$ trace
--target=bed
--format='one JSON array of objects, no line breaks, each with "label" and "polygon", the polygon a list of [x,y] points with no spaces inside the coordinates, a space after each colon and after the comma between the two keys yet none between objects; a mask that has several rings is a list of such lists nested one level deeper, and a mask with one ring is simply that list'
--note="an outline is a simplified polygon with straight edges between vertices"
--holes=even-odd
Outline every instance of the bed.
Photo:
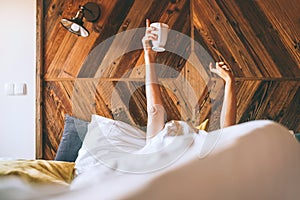
[{"label": "bed", "polygon": [[[299,187],[300,183],[300,145],[296,138],[286,128],[279,124],[268,120],[260,120],[252,121],[207,133],[201,130],[197,131],[190,127],[183,121],[170,121],[160,133],[147,144],[144,139],[142,131],[122,122],[105,118],[93,114],[91,122],[73,121],[73,128],[76,127],[79,144],[72,153],[60,148],[60,152],[74,156],[67,161],[61,157],[54,161],[38,161],[49,167],[48,163],[56,170],[56,178],[63,174],[66,178],[59,182],[35,180],[31,182],[22,178],[18,174],[1,176],[0,199],[139,199],[299,199],[300,195]],[[70,135],[70,130],[65,130],[64,136],[61,143]],[[78,135],[78,131],[87,133]],[[2,169],[5,162],[13,161],[2,161]],[[38,162],[36,161],[22,161],[26,162]]]}]

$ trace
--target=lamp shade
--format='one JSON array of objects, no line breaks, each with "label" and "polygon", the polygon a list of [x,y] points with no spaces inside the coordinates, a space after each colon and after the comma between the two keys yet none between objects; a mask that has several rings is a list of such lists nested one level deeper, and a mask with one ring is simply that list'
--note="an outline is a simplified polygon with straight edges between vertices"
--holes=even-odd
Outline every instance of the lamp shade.
[{"label": "lamp shade", "polygon": [[83,18],[87,18],[85,19],[90,22],[95,22],[100,17],[101,13],[100,7],[95,3],[91,2],[89,2],[84,5],[85,6],[80,6],[78,12],[77,10],[76,16],[71,19],[68,19],[64,18],[60,21],[63,27],[67,29],[69,31],[77,35],[85,37],[89,36],[89,32],[88,31],[83,25]]},{"label": "lamp shade", "polygon": [[65,19],[65,18],[61,20],[61,23],[65,29],[66,28],[69,31],[80,36],[86,37],[89,36],[89,33],[87,29],[83,26],[83,22],[75,18],[73,19]]}]

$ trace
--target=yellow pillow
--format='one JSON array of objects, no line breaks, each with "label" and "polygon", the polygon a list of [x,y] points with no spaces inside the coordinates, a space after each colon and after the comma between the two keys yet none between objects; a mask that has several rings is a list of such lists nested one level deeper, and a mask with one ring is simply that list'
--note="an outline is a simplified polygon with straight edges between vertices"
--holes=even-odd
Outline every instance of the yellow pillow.
[{"label": "yellow pillow", "polygon": [[209,121],[207,118],[206,120],[202,122],[199,126],[196,127],[196,129],[203,130],[207,131],[208,127],[208,123]]},{"label": "yellow pillow", "polygon": [[7,160],[5,161],[0,161],[0,177],[6,176],[13,175],[17,176],[31,183],[47,183],[67,185],[72,181],[74,173],[74,164],[76,163],[70,162],[43,160]]}]

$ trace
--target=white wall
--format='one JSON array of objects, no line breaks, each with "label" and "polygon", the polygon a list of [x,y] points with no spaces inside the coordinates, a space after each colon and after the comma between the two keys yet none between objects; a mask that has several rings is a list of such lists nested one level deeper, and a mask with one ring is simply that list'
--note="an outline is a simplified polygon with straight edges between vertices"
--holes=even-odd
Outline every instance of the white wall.
[{"label": "white wall", "polygon": [[[0,157],[31,159],[35,158],[35,62],[36,6],[36,0],[0,0],[0,17],[1,21],[0,34],[0,116]],[[27,94],[22,96],[8,96],[5,92],[5,83],[27,83]]]}]

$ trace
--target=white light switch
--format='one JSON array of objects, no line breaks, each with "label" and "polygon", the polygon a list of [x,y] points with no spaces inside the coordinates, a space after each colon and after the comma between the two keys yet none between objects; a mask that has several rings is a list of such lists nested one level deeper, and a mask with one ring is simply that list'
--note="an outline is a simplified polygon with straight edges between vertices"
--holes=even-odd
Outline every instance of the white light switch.
[{"label": "white light switch", "polygon": [[26,84],[24,83],[17,83],[16,85],[15,83],[14,90],[14,95],[26,95]]},{"label": "white light switch", "polygon": [[6,83],[5,86],[5,91],[6,95],[14,95],[14,83]]},{"label": "white light switch", "polygon": [[12,96],[17,95],[26,95],[27,93],[27,84],[25,83],[6,83],[5,86],[5,91],[6,95]]}]

